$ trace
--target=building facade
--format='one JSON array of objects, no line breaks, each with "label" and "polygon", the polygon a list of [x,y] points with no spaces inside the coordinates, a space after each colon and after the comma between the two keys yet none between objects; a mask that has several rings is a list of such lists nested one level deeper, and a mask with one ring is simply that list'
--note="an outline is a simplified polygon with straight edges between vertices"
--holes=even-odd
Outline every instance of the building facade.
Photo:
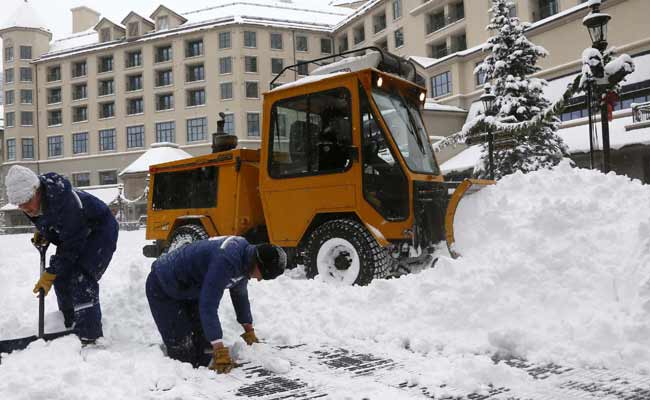
[{"label": "building facade", "polygon": [[[226,130],[237,135],[243,147],[258,147],[261,130],[261,96],[285,66],[339,52],[374,45],[406,57],[411,57],[427,87],[429,98],[423,112],[431,135],[446,136],[460,130],[466,119],[474,113],[484,80],[473,71],[483,58],[482,45],[489,37],[490,0],[393,0],[339,1],[337,7],[307,10],[289,1],[273,4],[260,0],[258,4],[235,2],[181,14],[160,5],[147,17],[125,10],[126,17],[117,23],[84,6],[73,9],[73,35],[53,42],[51,32],[23,9],[0,30],[3,41],[5,121],[3,177],[7,167],[15,163],[31,166],[37,171],[57,171],[68,176],[76,186],[117,184],[119,172],[155,142],[174,142],[193,156],[210,152],[210,134],[215,131],[219,112],[226,113]],[[550,55],[541,61],[539,77],[557,81],[580,71],[582,50],[592,44],[581,20],[590,11],[584,0],[515,0],[511,13],[532,24],[528,32],[529,39],[547,49]],[[650,51],[650,25],[645,20],[650,7],[647,0],[606,0],[601,9],[611,15],[609,43],[622,51],[639,58]],[[650,100],[650,75],[625,90],[619,106],[622,113],[632,113],[629,99]],[[563,117],[567,124],[584,123],[580,102],[575,102]],[[285,73],[277,82],[285,83],[309,74],[309,68]],[[463,145],[438,154],[442,161],[463,149]]]}]

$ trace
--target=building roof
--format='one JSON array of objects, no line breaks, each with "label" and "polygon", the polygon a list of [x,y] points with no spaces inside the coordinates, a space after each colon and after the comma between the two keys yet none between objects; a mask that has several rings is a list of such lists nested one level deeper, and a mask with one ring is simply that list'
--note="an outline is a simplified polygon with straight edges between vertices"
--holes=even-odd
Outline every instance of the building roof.
[{"label": "building roof", "polygon": [[119,173],[119,176],[136,173],[148,172],[151,165],[180,160],[192,157],[190,154],[179,148],[178,144],[163,142],[165,143],[155,143],[151,145],[151,148],[144,153],[138,158]]},{"label": "building roof", "polygon": [[43,30],[49,33],[51,32],[33,7],[26,1],[25,1],[20,3],[20,4],[10,17],[3,21],[0,27],[0,31],[9,28],[26,28]]}]

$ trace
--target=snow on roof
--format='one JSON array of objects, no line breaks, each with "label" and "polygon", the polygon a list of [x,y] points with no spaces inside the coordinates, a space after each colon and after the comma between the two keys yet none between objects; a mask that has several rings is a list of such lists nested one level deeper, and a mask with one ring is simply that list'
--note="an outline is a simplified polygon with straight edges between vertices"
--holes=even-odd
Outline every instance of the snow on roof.
[{"label": "snow on roof", "polygon": [[355,72],[370,68],[377,68],[382,59],[381,53],[374,51],[369,51],[368,53],[362,56],[346,57],[338,61],[325,65],[319,67],[312,71],[311,75],[325,75],[337,72]]},{"label": "snow on roof", "polygon": [[329,74],[317,75],[312,75],[306,76],[295,81],[283,84],[269,91],[270,92],[281,90],[305,84],[312,83],[327,79],[335,76],[345,74],[349,72],[344,71],[340,71],[342,72],[337,72]]},{"label": "snow on roof", "polygon": [[9,211],[18,210],[18,206],[15,205],[10,203],[6,203],[2,208],[1,206],[0,211]]},{"label": "snow on roof", "polygon": [[364,14],[373,7],[379,3],[384,0],[370,0],[350,14],[345,18],[338,22],[334,29],[335,30],[345,25],[349,22],[358,17]]},{"label": "snow on roof", "polygon": [[431,98],[427,98],[423,108],[426,110],[436,111],[459,112],[468,112],[468,111],[456,106],[446,105],[440,104],[436,102]]},{"label": "snow on roof", "polygon": [[[39,16],[37,12],[31,6],[27,1],[23,1],[8,19],[6,19],[0,27],[0,30],[4,29],[17,27],[26,28],[31,28],[44,30],[50,32],[46,25]],[[1,7],[6,10],[6,5]]]},{"label": "snow on roof", "polygon": [[192,157],[190,154],[179,148],[177,144],[173,143],[164,142],[160,143],[155,143],[151,145],[151,148],[144,153],[119,173],[119,176],[132,173],[148,172],[151,165],[180,160]]},{"label": "snow on roof", "polygon": [[108,205],[118,198],[119,194],[118,183],[113,185],[104,185],[83,187],[76,188],[96,197],[106,204]]},{"label": "snow on roof", "polygon": [[573,7],[571,7],[565,10],[552,15],[548,17],[531,24],[527,30],[534,29],[538,27],[549,23],[562,18],[566,16],[574,13],[582,9],[588,8],[591,3],[587,2],[586,3],[582,3]]},{"label": "snow on roof", "polygon": [[94,28],[90,28],[79,33],[53,41],[50,45],[49,53],[56,53],[70,49],[72,49],[84,47],[98,43],[98,32]]},{"label": "snow on roof", "polygon": [[424,68],[427,68],[432,65],[436,63],[438,59],[426,57],[416,56],[409,56],[408,59],[412,60],[417,63]]},{"label": "snow on roof", "polygon": [[443,163],[440,167],[443,174],[444,174],[456,171],[463,171],[469,169],[473,169],[480,159],[481,153],[481,146],[472,146],[461,152],[455,156]]}]

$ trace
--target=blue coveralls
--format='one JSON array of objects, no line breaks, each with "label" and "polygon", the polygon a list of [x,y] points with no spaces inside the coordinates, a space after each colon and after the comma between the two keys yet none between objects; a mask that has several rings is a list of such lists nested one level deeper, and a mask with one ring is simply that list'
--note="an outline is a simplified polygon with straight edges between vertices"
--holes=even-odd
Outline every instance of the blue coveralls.
[{"label": "blue coveralls", "polygon": [[99,199],[85,192],[73,188],[67,179],[55,173],[48,173],[40,176],[42,195],[41,216],[30,218],[40,232],[48,241],[57,246],[56,253],[51,256],[47,272],[55,274],[54,288],[57,298],[58,306],[64,316],[66,327],[74,326],[75,333],[83,340],[93,340],[103,336],[98,282],[104,273],[116,249],[119,226],[107,205]]},{"label": "blue coveralls", "polygon": [[225,290],[229,289],[231,298],[239,324],[253,323],[248,296],[247,286],[254,257],[255,246],[250,244],[242,237],[230,236],[212,240],[204,240],[191,243],[162,256],[154,262],[146,283],[146,292],[152,314],[158,329],[167,348],[167,354],[171,358],[190,363],[195,367],[208,365],[211,359],[211,342],[222,339],[223,335],[218,315],[218,307]]}]

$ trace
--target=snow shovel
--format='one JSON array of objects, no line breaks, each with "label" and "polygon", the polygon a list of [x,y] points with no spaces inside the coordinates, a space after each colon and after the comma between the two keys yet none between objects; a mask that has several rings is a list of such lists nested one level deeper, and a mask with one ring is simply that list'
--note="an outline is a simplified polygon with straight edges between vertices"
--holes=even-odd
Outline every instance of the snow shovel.
[{"label": "snow shovel", "polygon": [[[68,330],[52,333],[44,333],[44,321],[45,297],[44,290],[40,288],[39,295],[39,311],[38,334],[22,338],[0,341],[0,353],[10,353],[16,350],[21,350],[26,348],[31,343],[42,338],[47,341],[56,339],[69,334],[73,333],[73,330]],[[49,244],[42,245],[34,244],[40,254],[40,264],[41,274],[45,269],[45,261],[47,249]]]}]

